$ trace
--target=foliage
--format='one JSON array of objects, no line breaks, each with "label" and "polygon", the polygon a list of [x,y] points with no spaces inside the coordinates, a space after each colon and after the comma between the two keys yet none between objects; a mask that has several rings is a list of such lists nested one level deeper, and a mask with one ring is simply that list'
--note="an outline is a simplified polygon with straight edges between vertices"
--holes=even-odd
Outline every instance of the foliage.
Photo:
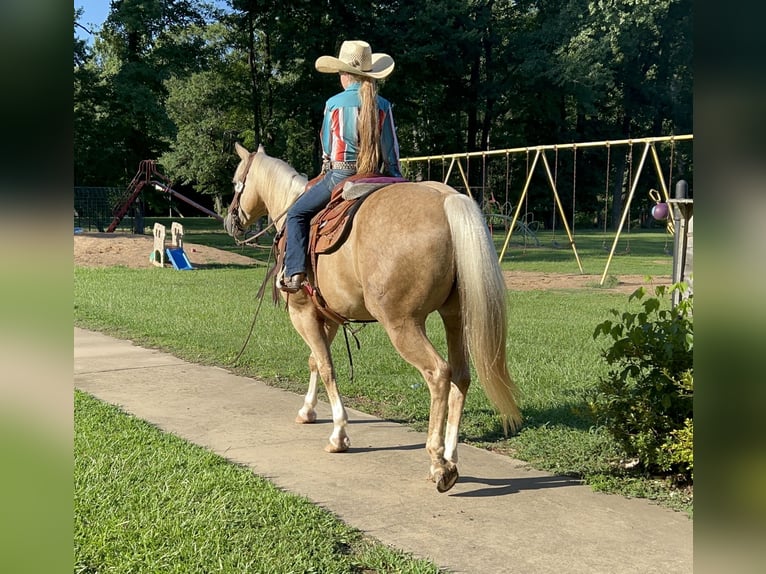
[{"label": "foliage", "polygon": [[[310,3],[302,0],[272,1],[230,0],[227,12],[215,11],[200,0],[125,0],[112,4],[110,15],[87,54],[80,53],[75,62],[75,181],[77,185],[126,185],[141,159],[162,159],[170,179],[188,182],[206,193],[219,194],[230,191],[223,178],[233,138],[241,138],[253,149],[262,142],[268,151],[310,176],[319,170],[318,133],[325,99],[341,89],[336,76],[316,73],[313,63],[320,54],[336,54],[342,40],[354,37],[367,39],[376,51],[393,55],[397,71],[381,85],[381,94],[393,102],[402,154],[408,156],[556,143],[687,133],[692,129],[691,0],[464,0],[405,2]],[[603,149],[579,159],[579,187],[604,190]],[[529,190],[532,210],[550,210],[550,198],[544,181]],[[626,165],[616,162],[610,175],[614,195],[624,196]],[[580,195],[576,207],[588,215],[597,212],[597,192]],[[691,155],[678,156],[675,166],[690,181]],[[483,183],[481,169],[468,172],[471,188]],[[574,159],[563,155],[560,169],[570,171]],[[510,174],[523,179],[523,165]],[[562,197],[572,195],[560,181]],[[504,169],[490,176],[503,181]]]},{"label": "foliage", "polygon": [[202,47],[193,36],[183,33],[187,28],[204,25],[213,13],[206,3],[183,0],[124,0],[111,3],[111,10],[86,57],[75,63],[75,110],[82,108],[89,113],[75,113],[75,181],[77,185],[126,186],[143,159],[155,159],[168,148],[167,139],[175,134],[175,127],[168,117],[166,106],[167,93],[163,81],[174,75],[186,74],[197,68]]},{"label": "foliage", "polygon": [[[610,311],[618,319],[604,321],[595,328],[594,339],[603,336],[612,341],[612,345],[602,353],[610,368],[608,375],[601,379],[589,406],[598,420],[624,449],[628,457],[636,457],[645,472],[678,472],[690,478],[693,472],[692,444],[693,392],[693,295],[682,297],[688,286],[680,282],[669,289],[665,286],[655,286],[655,296],[644,299],[646,291],[642,286],[629,297],[642,302],[640,312]],[[679,301],[673,308],[667,308],[667,297],[679,293]]]},{"label": "foliage", "polygon": [[[694,430],[693,419],[686,419],[682,428],[671,431],[670,435],[662,446],[663,450],[667,452],[671,464],[679,468],[693,480],[694,457],[693,456],[693,440]],[[690,382],[692,377],[689,377]]]},{"label": "foliage", "polygon": [[165,137],[169,150],[159,158],[165,170],[183,185],[195,185],[197,192],[215,195],[220,205],[222,193],[231,189],[231,178],[237,162],[231,148],[235,139],[252,146],[253,139],[242,127],[248,125],[247,108],[247,84],[242,82],[244,65],[230,49],[230,31],[221,24],[213,24],[203,27],[191,27],[184,31],[190,42],[204,44],[206,53],[199,58],[199,70],[188,74],[171,76],[165,83],[168,94],[166,107],[169,119],[177,126],[174,135]]}]

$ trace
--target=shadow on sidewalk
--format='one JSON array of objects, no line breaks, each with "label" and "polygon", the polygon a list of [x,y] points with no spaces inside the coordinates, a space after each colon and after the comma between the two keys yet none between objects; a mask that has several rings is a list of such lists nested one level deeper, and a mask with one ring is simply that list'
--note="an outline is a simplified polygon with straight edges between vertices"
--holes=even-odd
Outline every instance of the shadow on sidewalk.
[{"label": "shadow on sidewalk", "polygon": [[417,444],[403,445],[383,446],[379,447],[375,446],[365,447],[357,447],[351,446],[347,452],[350,454],[357,453],[363,453],[381,451],[388,451],[399,450],[403,451],[416,450],[425,450],[425,443],[419,443]]},{"label": "shadow on sidewalk", "polygon": [[523,491],[528,491],[552,488],[579,486],[583,484],[580,480],[559,476],[548,476],[524,478],[505,478],[495,479],[460,476],[458,484],[475,483],[487,486],[472,491],[452,494],[455,497],[478,497],[501,496],[517,493]]}]

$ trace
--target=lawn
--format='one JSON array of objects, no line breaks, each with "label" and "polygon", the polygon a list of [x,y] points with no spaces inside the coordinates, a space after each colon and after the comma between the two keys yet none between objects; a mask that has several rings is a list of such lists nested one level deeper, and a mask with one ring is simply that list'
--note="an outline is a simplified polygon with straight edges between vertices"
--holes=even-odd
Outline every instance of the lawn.
[{"label": "lawn", "polygon": [[309,573],[394,572],[428,574],[440,571],[433,564],[412,557],[379,544],[302,497],[287,494],[248,470],[126,414],[81,392],[75,393],[74,573],[107,572],[155,572],[187,574],[191,572],[262,573]]},{"label": "lawn", "polygon": [[[659,504],[692,514],[691,494],[674,489],[668,480],[634,474],[618,469],[621,453],[609,436],[592,419],[586,405],[598,379],[606,373],[601,341],[592,339],[595,326],[608,318],[610,309],[636,309],[625,294],[594,287],[586,289],[555,291],[512,291],[508,297],[509,334],[507,351],[510,370],[523,393],[521,404],[526,423],[516,436],[504,437],[500,423],[477,382],[469,390],[460,440],[529,462],[537,468],[580,478],[597,490],[656,500]],[[137,344],[158,348],[193,362],[220,366],[302,394],[306,389],[308,352],[291,325],[284,309],[266,301],[261,307],[254,334],[236,365],[234,360],[245,342],[257,303],[255,296],[266,270],[235,268],[196,269],[192,272],[115,267],[74,269],[74,325],[134,340]],[[98,545],[119,531],[108,508],[118,503],[116,492],[135,493],[136,485],[130,481],[111,486],[112,476],[102,459],[114,451],[115,465],[140,455],[147,487],[162,489],[162,477],[174,471],[166,465],[194,465],[201,484],[184,487],[179,504],[197,504],[194,489],[211,489],[221,497],[221,506],[200,511],[195,528],[202,529],[206,520],[218,523],[225,512],[240,513],[254,504],[250,497],[271,496],[268,483],[205,452],[145,426],[92,399],[77,395],[76,501],[83,515],[98,499],[88,488],[116,490],[111,503],[98,505],[91,518],[77,517],[76,528],[82,548],[83,573],[89,556],[97,563],[112,559],[98,554]],[[333,348],[341,391],[348,406],[425,430],[428,416],[428,392],[419,374],[396,353],[379,325],[369,324],[357,333],[361,348],[353,347],[354,378],[349,377],[349,363],[342,337],[337,338]],[[311,521],[333,523],[326,547],[315,550],[329,562],[338,559],[346,570],[321,569],[325,572],[349,571],[379,560],[382,571],[431,572],[435,568],[378,546],[327,516],[315,517]],[[672,259],[666,252],[673,243],[662,231],[632,232],[629,244],[621,238],[608,275],[618,278],[620,274],[669,275]],[[578,272],[573,250],[554,245],[552,236],[542,232],[539,247],[527,247],[514,236],[502,265],[505,270]],[[578,252],[587,273],[602,275],[612,239],[593,232],[576,234]],[[219,232],[185,224],[185,241],[242,250]],[[149,542],[134,532],[118,543],[131,545],[126,560],[134,559]],[[438,350],[446,349],[438,318],[431,317],[427,327]],[[257,517],[245,514],[241,520],[255,531],[243,533],[242,544],[249,546],[258,535]],[[106,440],[98,429],[106,425],[122,425],[130,429],[118,434],[124,438]],[[240,572],[247,554],[234,550],[227,571]],[[303,500],[291,499],[280,503],[314,516]],[[142,520],[158,518],[157,501],[151,501]],[[228,536],[224,530],[213,536],[223,545]],[[173,571],[157,562],[149,570]],[[180,557],[193,554],[189,548],[178,550]],[[497,232],[495,242],[501,247],[505,237]],[[142,507],[140,498],[123,503]],[[94,524],[103,524],[94,535],[89,532]],[[181,528],[180,522],[157,528]],[[157,561],[165,550],[154,550]]]}]

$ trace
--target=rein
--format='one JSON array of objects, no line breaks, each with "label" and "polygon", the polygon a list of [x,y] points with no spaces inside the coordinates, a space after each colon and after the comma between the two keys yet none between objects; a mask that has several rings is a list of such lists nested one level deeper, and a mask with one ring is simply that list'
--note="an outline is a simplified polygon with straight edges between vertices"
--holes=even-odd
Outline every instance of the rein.
[{"label": "rein", "polygon": [[281,214],[272,220],[270,224],[268,225],[262,230],[256,234],[246,239],[242,240],[238,239],[234,236],[234,241],[239,245],[247,245],[254,242],[272,228],[276,228],[276,223],[282,219],[287,213],[290,208],[300,196],[298,196]]},{"label": "rein", "polygon": [[266,284],[272,274],[270,270],[271,257],[274,252],[274,246],[272,245],[267,262],[267,271],[257,295],[258,303],[246,338],[239,352],[233,361],[232,366],[236,365],[248,344],[253,332],[256,321],[260,311]]},{"label": "rein", "polygon": [[[247,178],[255,153],[252,153],[249,157],[244,179],[235,185],[235,194],[229,207],[229,212],[236,227],[244,233],[246,229],[242,227],[239,216],[240,208],[240,200],[245,188]],[[301,196],[300,193],[278,216],[272,219],[271,223],[255,235],[251,236],[246,239],[242,240],[233,235],[232,236],[237,245],[249,245],[253,243],[271,229],[276,227],[276,223],[284,217],[292,206]]]}]

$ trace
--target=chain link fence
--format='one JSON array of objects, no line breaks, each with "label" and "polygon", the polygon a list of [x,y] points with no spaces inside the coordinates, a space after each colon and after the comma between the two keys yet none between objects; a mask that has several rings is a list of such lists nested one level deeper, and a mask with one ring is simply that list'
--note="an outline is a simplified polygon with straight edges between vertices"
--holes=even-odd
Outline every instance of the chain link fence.
[{"label": "chain link fence", "polygon": [[[74,227],[83,231],[92,231],[105,232],[114,217],[114,211],[124,196],[125,192],[124,188],[110,187],[74,187]],[[122,220],[115,231],[138,231],[143,234],[143,215],[141,197],[139,197]]]}]

